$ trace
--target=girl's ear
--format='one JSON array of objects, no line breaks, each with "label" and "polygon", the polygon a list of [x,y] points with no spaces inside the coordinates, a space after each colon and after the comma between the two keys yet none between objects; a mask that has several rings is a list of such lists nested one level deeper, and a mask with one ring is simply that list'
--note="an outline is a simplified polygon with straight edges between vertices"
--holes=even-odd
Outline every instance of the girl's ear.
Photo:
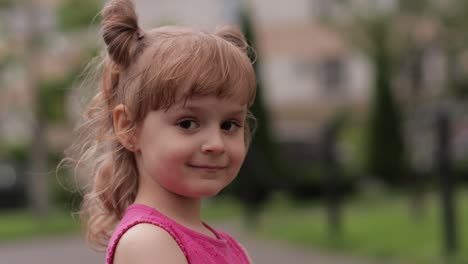
[{"label": "girl's ear", "polygon": [[115,133],[118,139],[123,146],[130,151],[135,151],[139,148],[136,145],[136,141],[134,124],[130,118],[129,119],[130,113],[128,107],[122,104],[118,104],[113,111],[113,124]]}]

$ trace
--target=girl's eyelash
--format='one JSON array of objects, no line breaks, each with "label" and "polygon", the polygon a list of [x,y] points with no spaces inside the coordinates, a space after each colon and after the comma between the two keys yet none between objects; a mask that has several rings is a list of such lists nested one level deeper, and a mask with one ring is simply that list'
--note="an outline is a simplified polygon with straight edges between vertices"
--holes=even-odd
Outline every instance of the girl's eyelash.
[{"label": "girl's eyelash", "polygon": [[[199,122],[196,118],[192,117],[185,117],[177,120],[176,125],[179,126],[184,122],[191,122],[195,123],[195,125],[199,126]],[[237,127],[243,127],[243,122],[240,121],[236,119],[227,119],[229,120],[222,121],[221,124],[222,125],[228,122]]]},{"label": "girl's eyelash", "polygon": [[176,123],[179,123],[185,121],[192,121],[197,122],[197,119],[195,117],[191,117],[187,116],[187,117],[178,118]]},{"label": "girl's eyelash", "polygon": [[[180,119],[176,122],[176,126],[180,127],[187,130],[189,129],[193,129],[197,127],[198,127],[198,123],[196,119],[195,118],[191,118],[187,117],[186,118],[182,118]],[[187,125],[188,124],[184,122],[190,122],[189,125],[189,127],[184,127],[183,124]],[[196,127],[190,127],[192,126],[192,122],[195,126]]]},{"label": "girl's eyelash", "polygon": [[194,118],[189,117],[186,117],[178,119],[177,123],[178,122],[187,121],[193,121],[196,119]]},{"label": "girl's eyelash", "polygon": [[232,119],[234,120],[227,120],[229,121],[240,127],[244,126],[243,125],[243,122],[240,121],[236,119]]},{"label": "girl's eyelash", "polygon": [[239,127],[241,127],[241,123],[237,121],[233,120],[229,120],[228,122],[230,122]]},{"label": "girl's eyelash", "polygon": [[241,128],[242,126],[242,124],[236,120],[225,120],[227,121],[223,121],[220,125],[223,130],[223,126],[227,123],[228,123],[236,127],[237,128]]}]

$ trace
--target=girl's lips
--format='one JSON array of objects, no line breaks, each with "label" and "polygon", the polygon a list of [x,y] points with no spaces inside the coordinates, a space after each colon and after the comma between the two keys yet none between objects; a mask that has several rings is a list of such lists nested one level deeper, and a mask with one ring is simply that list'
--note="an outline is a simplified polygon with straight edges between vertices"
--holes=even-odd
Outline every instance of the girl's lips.
[{"label": "girl's lips", "polygon": [[210,165],[193,165],[189,164],[189,167],[201,169],[212,170],[218,170],[225,169],[227,166]]}]

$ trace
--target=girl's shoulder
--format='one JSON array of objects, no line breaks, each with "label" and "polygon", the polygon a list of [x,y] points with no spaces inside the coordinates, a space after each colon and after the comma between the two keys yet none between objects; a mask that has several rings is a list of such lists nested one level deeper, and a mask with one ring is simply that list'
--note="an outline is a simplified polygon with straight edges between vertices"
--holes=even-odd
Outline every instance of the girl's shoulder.
[{"label": "girl's shoulder", "polygon": [[[166,260],[166,254],[171,255],[168,259],[175,263],[187,263],[185,250],[178,240],[177,235],[166,218],[156,212],[155,210],[143,205],[131,205],[126,211],[123,218],[115,229],[108,246],[106,257],[106,264],[139,263],[148,263],[148,260],[154,261],[159,259]],[[135,260],[139,255],[142,259],[141,262]]]},{"label": "girl's shoulder", "polygon": [[184,254],[179,246],[172,236],[164,229],[155,225],[147,223],[141,223],[132,227],[125,232],[120,239],[115,251],[113,262],[115,264],[138,263],[155,263],[155,260],[164,260],[165,263],[187,264],[188,263]]}]

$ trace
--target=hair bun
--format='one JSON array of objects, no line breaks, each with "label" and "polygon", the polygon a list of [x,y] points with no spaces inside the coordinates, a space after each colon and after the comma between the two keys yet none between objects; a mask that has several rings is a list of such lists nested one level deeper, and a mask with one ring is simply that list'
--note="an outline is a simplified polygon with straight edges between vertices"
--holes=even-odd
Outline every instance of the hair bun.
[{"label": "hair bun", "polygon": [[138,20],[133,3],[129,0],[111,0],[106,5],[102,11],[102,35],[107,47],[108,53],[113,61],[118,64],[127,67],[137,54],[141,45],[140,41],[143,37],[143,33],[138,24]]},{"label": "hair bun", "polygon": [[230,42],[239,48],[246,53],[248,45],[246,40],[242,32],[237,28],[229,26],[225,26],[215,31],[215,35],[217,35],[229,42]]}]

